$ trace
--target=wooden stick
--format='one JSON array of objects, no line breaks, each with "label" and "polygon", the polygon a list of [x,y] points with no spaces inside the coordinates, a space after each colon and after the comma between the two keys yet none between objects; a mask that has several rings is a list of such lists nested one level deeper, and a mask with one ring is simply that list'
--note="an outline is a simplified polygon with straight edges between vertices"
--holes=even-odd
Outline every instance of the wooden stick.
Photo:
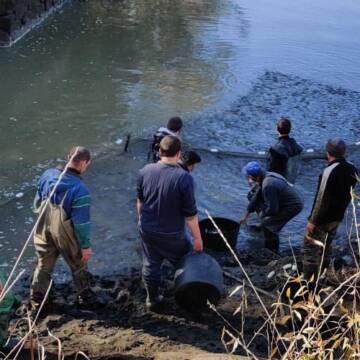
[{"label": "wooden stick", "polygon": [[[276,298],[276,296],[260,288],[256,287],[255,288],[258,292],[271,298],[275,300]],[[226,271],[223,271],[223,274],[227,277],[232,279],[240,283],[242,283],[242,279],[241,279]],[[246,286],[250,288],[252,288],[247,284],[245,283]]]}]

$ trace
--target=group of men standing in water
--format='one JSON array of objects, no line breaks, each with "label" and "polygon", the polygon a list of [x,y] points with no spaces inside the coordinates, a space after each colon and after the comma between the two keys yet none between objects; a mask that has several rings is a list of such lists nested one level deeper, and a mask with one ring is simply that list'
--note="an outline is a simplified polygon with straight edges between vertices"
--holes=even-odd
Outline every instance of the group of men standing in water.
[{"label": "group of men standing in water", "polygon": [[[202,251],[203,245],[198,223],[194,181],[190,172],[202,160],[195,151],[182,152],[182,144],[179,135],[183,124],[181,118],[175,117],[169,120],[166,128],[160,128],[154,137],[149,158],[153,161],[140,170],[137,185],[137,208],[143,256],[143,279],[147,293],[146,304],[151,311],[161,306],[162,298],[159,292],[161,265],[165,258],[175,266],[189,250]],[[37,311],[45,295],[57,257],[61,254],[70,267],[78,293],[78,305],[91,306],[95,304],[94,294],[90,290],[87,263],[91,256],[90,229],[90,193],[80,177],[87,170],[91,160],[89,150],[79,146],[70,151],[66,170],[59,168],[47,170],[39,179],[36,203],[39,216],[34,239],[38,260],[31,287],[31,310]],[[278,142],[269,149],[269,160],[266,168],[257,161],[247,162],[242,171],[251,186],[247,211],[240,221],[245,225],[251,213],[256,212],[260,219],[266,247],[275,252],[279,252],[279,231],[303,209],[303,202],[292,183],[290,164],[295,157],[301,155],[302,149],[290,135],[291,123],[288,118],[282,118],[277,122]],[[329,163],[320,176],[313,207],[306,227],[303,268],[307,280],[321,272],[320,263],[326,268],[329,264],[332,241],[351,198],[351,191],[357,180],[357,169],[345,159],[346,146],[343,140],[334,137],[326,143],[326,155]]]},{"label": "group of men standing in water", "polygon": [[[243,169],[252,187],[249,197],[249,203],[247,213],[240,221],[245,223],[251,212],[258,212],[265,240],[265,246],[278,253],[279,247],[279,232],[288,222],[303,210],[303,202],[290,180],[294,181],[296,177],[290,164],[303,150],[294,139],[289,136],[291,129],[291,121],[286,118],[282,118],[277,122],[278,142],[269,149],[268,166],[268,171],[265,171],[259,163],[255,161],[248,163]],[[306,279],[316,279],[323,270],[329,266],[331,254],[331,245],[339,225],[343,219],[347,207],[351,199],[351,192],[357,181],[357,168],[345,159],[346,145],[341,138],[332,138],[327,143],[325,148],[328,165],[320,175],[312,209],[308,221],[304,238],[303,257],[303,272]]]}]

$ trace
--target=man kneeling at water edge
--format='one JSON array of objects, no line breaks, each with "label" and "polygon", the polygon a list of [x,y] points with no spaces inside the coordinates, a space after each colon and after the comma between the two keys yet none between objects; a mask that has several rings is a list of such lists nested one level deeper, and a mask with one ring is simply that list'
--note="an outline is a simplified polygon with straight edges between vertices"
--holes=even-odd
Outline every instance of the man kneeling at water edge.
[{"label": "man kneeling at water edge", "polygon": [[185,222],[189,229],[194,240],[193,249],[197,251],[202,251],[203,245],[198,223],[197,210],[194,193],[194,185],[192,176],[181,168],[178,163],[181,155],[181,142],[176,136],[165,136],[160,143],[160,155],[161,159],[158,163],[146,165],[139,173],[137,189],[137,208],[139,219],[139,228],[142,241],[143,259],[143,280],[147,292],[146,305],[150,310],[158,310],[162,300],[159,294],[159,289],[161,278],[161,264],[165,258],[176,267],[183,256],[191,250],[189,242],[185,240],[184,234]]},{"label": "man kneeling at water edge", "polygon": [[242,224],[246,222],[252,212],[258,211],[261,222],[261,226],[264,234],[265,242],[265,247],[275,252],[279,252],[279,233],[284,226],[293,218],[300,213],[303,208],[303,201],[293,187],[287,181],[283,176],[273,172],[265,172],[258,161],[251,161],[243,168],[243,172],[251,185],[258,185],[258,190],[253,196],[249,203],[246,215],[240,221]]}]

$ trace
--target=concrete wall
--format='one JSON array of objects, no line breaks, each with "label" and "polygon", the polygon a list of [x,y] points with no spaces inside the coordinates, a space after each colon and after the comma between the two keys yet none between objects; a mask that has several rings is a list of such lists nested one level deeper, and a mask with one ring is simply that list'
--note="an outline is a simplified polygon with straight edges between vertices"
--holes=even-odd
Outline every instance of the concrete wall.
[{"label": "concrete wall", "polygon": [[48,15],[63,5],[67,0],[0,0],[0,46],[9,46],[24,35],[32,28],[40,23]]}]

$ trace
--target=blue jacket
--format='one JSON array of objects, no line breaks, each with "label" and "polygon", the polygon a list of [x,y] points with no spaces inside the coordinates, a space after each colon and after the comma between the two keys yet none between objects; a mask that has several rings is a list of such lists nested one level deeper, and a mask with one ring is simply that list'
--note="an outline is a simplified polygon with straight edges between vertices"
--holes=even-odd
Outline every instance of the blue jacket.
[{"label": "blue jacket", "polygon": [[[83,182],[79,173],[72,169],[68,169],[58,185],[54,194],[50,200],[51,203],[59,205],[64,198],[63,208],[68,217],[72,220],[75,234],[80,244],[83,249],[91,247],[90,236],[90,211],[91,197],[88,189]],[[41,202],[47,199],[52,191],[62,171],[60,168],[53,168],[45,171],[40,178],[38,182],[38,188],[34,203],[36,209],[41,203]],[[64,200],[65,193],[66,195]]]}]

